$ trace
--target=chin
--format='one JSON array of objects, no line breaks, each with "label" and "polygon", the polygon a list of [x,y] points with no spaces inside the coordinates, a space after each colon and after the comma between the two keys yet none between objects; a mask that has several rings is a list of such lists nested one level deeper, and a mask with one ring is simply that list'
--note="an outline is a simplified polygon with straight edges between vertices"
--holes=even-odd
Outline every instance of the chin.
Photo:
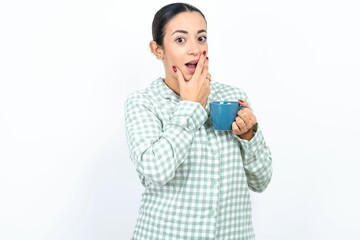
[{"label": "chin", "polygon": [[184,76],[184,80],[186,81],[190,81],[193,75],[186,75],[188,76]]}]

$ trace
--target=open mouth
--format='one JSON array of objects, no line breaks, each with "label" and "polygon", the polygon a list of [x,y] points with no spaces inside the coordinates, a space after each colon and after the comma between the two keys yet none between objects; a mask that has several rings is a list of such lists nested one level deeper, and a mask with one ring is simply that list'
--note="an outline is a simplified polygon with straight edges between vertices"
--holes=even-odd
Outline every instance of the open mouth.
[{"label": "open mouth", "polygon": [[185,64],[189,70],[193,72],[194,71],[195,71],[198,61],[193,61],[189,62]]}]

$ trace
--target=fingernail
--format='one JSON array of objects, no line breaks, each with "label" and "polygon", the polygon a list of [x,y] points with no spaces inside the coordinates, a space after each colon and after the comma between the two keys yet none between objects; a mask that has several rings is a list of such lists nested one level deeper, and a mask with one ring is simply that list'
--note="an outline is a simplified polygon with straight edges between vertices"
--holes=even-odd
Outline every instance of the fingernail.
[{"label": "fingernail", "polygon": [[206,57],[207,60],[210,60],[208,59],[210,58]]},{"label": "fingernail", "polygon": [[173,67],[173,71],[176,72],[177,72],[177,69],[174,65]]},{"label": "fingernail", "polygon": [[206,51],[203,51],[203,55],[205,56],[206,55]]},{"label": "fingernail", "polygon": [[243,103],[244,101],[240,99],[239,100],[238,99],[239,103]]}]

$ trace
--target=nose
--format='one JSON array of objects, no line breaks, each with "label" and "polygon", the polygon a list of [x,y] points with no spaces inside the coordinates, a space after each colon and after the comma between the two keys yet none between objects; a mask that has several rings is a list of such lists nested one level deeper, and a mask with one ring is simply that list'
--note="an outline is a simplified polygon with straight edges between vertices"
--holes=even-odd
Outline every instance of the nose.
[{"label": "nose", "polygon": [[189,55],[193,55],[195,56],[199,55],[202,51],[201,52],[201,47],[197,41],[191,41],[189,44],[188,53]]}]

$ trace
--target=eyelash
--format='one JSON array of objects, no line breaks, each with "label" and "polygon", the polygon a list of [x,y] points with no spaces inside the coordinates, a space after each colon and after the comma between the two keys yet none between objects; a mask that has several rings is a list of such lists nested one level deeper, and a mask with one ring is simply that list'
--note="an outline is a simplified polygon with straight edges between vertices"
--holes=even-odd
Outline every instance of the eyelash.
[{"label": "eyelash", "polygon": [[[203,42],[207,41],[207,36],[202,36],[197,39],[200,40],[202,43]],[[200,39],[202,38],[203,40],[202,42]]]},{"label": "eyelash", "polygon": [[[178,43],[182,43],[186,40],[182,37],[178,37],[180,38],[176,38],[175,41]],[[181,41],[180,42],[180,40],[181,40]]]},{"label": "eyelash", "polygon": [[[202,36],[197,38],[199,42],[206,42],[207,38],[207,36]],[[181,37],[177,38],[174,40],[178,43],[183,43],[185,40],[185,38]]]}]

